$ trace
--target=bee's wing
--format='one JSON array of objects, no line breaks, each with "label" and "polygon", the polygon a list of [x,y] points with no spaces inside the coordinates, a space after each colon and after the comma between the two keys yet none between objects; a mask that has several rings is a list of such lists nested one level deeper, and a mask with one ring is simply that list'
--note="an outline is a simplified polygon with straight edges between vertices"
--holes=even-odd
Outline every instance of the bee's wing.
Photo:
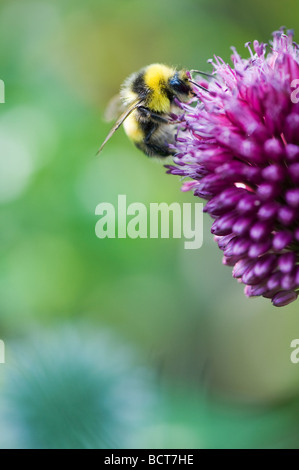
[{"label": "bee's wing", "polygon": [[124,105],[122,102],[119,94],[117,94],[110,100],[104,114],[104,118],[106,122],[109,122],[116,119],[124,110]]},{"label": "bee's wing", "polygon": [[126,109],[116,122],[115,124],[108,134],[106,138],[98,150],[96,155],[98,155],[102,150],[105,145],[115,132],[122,124],[127,117],[137,108],[141,106],[144,102],[143,100],[139,100],[135,102],[127,109]]}]

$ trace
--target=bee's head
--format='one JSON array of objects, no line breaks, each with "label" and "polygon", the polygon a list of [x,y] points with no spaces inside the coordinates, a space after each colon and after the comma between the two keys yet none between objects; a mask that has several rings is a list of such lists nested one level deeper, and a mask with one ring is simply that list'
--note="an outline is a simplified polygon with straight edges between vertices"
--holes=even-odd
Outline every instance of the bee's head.
[{"label": "bee's head", "polygon": [[160,64],[152,64],[141,71],[141,72],[133,82],[133,90],[140,96],[144,90],[146,95],[145,103],[148,108],[155,112],[168,113],[170,112],[171,103],[175,97],[180,101],[185,102],[189,101],[194,95],[190,81],[190,76],[187,71],[182,71]]},{"label": "bee's head", "polygon": [[190,100],[194,94],[190,81],[189,82],[190,78],[187,71],[181,70],[182,71],[177,71],[169,78],[168,83],[169,88],[174,95],[181,101],[185,102]]}]

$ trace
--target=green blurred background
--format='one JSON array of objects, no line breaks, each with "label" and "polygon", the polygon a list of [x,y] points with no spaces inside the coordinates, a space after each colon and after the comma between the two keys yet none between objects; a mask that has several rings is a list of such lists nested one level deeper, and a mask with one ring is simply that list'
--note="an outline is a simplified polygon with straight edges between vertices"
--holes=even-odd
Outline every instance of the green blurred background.
[{"label": "green blurred background", "polygon": [[129,142],[122,129],[115,134],[98,159],[94,154],[110,128],[102,118],[106,106],[128,74],[150,63],[160,62],[181,67],[209,70],[207,61],[215,53],[228,61],[232,44],[246,57],[245,41],[256,39],[268,42],[272,31],[283,25],[299,31],[299,5],[297,1],[257,0],[238,2],[231,0],[106,0],[41,0],[10,0],[0,2],[0,77],[6,84],[6,103],[0,106],[0,338],[6,343],[6,365],[0,365],[0,447],[55,448],[105,447],[210,448],[299,447],[299,366],[290,362],[290,340],[299,337],[298,303],[277,310],[265,299],[246,299],[242,288],[231,276],[231,269],[221,265],[221,255],[210,234],[211,219],[204,215],[204,245],[199,251],[184,250],[183,239],[97,239],[95,235],[95,207],[101,202],[117,203],[117,194],[126,194],[128,203],[135,202],[196,202],[191,194],[180,192],[180,179],[165,174],[162,164],[145,157]]}]

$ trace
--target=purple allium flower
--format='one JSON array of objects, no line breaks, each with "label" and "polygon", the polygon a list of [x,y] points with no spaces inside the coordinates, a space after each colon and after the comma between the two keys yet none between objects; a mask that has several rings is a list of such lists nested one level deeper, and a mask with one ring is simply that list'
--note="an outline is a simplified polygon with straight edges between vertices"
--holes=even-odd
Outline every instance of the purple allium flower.
[{"label": "purple allium flower", "polygon": [[213,78],[196,82],[202,87],[195,90],[199,99],[196,104],[181,104],[184,111],[176,143],[177,154],[174,158],[175,165],[167,165],[169,173],[191,178],[183,185],[183,190],[193,189],[195,195],[208,201],[204,209],[214,220],[211,231],[224,255],[224,265],[233,266],[233,276],[246,285],[244,293],[248,296],[261,296],[272,299],[274,306],[283,306],[297,299],[299,287],[299,103],[291,99],[295,79],[299,79],[299,47],[293,41],[293,32],[280,30],[274,33],[270,47],[255,40],[252,51],[250,44],[246,44],[250,53],[249,59],[242,59],[233,48],[232,67],[217,56],[211,63],[214,69]]}]

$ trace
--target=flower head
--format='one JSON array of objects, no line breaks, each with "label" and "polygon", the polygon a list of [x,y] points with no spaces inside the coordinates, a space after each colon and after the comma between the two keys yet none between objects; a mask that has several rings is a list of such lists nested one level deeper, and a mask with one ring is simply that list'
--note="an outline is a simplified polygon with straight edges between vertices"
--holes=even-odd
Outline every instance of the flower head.
[{"label": "flower head", "polygon": [[184,191],[192,187],[195,195],[208,201],[204,209],[214,220],[211,231],[224,255],[224,265],[233,266],[233,276],[246,285],[244,293],[248,296],[262,296],[272,299],[274,306],[284,306],[296,299],[299,286],[299,104],[293,99],[294,85],[299,77],[299,47],[293,41],[293,32],[280,30],[274,33],[270,47],[255,40],[252,49],[250,43],[245,44],[250,54],[249,59],[243,59],[233,48],[232,67],[216,56],[211,62],[214,69],[212,79],[197,81],[199,86],[195,91],[199,99],[195,106],[182,104],[184,111],[176,142],[177,153],[173,160],[176,165],[168,165],[168,172],[192,179],[183,186]]}]

